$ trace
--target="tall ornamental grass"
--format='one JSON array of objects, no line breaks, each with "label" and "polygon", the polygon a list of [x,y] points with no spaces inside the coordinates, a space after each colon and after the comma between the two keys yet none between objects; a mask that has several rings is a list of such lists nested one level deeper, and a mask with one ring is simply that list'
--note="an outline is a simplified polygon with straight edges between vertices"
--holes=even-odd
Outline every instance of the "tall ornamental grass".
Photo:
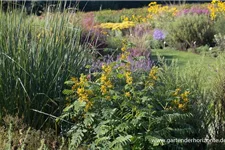
[{"label": "tall ornamental grass", "polygon": [[71,76],[76,76],[84,71],[84,67],[88,61],[88,53],[85,49],[85,44],[80,45],[80,30],[75,21],[76,19],[76,14],[60,13],[53,13],[48,12],[41,17],[26,15],[23,10],[12,10],[9,12],[0,11],[0,118],[6,114],[19,114],[19,116],[24,116],[26,122],[35,127],[41,127],[50,121],[51,119],[42,114],[38,113],[34,109],[49,114],[54,115],[60,112],[63,100],[62,89],[65,81]]}]

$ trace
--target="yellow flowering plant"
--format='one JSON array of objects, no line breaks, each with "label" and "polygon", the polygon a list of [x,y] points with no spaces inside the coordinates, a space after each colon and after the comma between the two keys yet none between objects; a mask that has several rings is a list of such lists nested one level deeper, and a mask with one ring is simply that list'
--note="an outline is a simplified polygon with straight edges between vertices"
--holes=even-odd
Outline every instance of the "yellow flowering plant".
[{"label": "yellow flowering plant", "polygon": [[175,6],[162,6],[161,4],[157,4],[157,2],[153,2],[149,3],[148,11],[149,13],[147,17],[149,20],[153,20],[155,19],[159,20],[160,19],[164,19],[169,17],[173,17],[177,15],[175,14],[179,11],[178,10]]},{"label": "yellow flowering plant", "polygon": [[[189,101],[189,97],[190,93],[186,90],[176,89],[172,94],[168,94],[171,90],[165,88],[164,81],[160,79],[163,77],[163,69],[154,65],[148,72],[133,72],[131,69],[131,65],[127,59],[129,53],[126,41],[124,41],[121,52],[125,57],[121,57],[119,62],[115,63],[103,64],[100,72],[92,73],[91,78],[89,78],[85,75],[81,75],[80,78],[73,78],[65,83],[72,87],[68,90],[64,90],[64,94],[66,95],[66,102],[69,100],[70,104],[66,106],[59,120],[66,119],[70,121],[71,125],[68,125],[68,136],[72,133],[78,137],[75,141],[77,149],[80,145],[85,145],[93,149],[96,147],[109,149],[114,147],[113,143],[120,138],[126,141],[127,144],[120,145],[124,148],[131,146],[130,148],[134,149],[142,147],[143,149],[151,147],[156,144],[145,140],[139,140],[143,135],[151,140],[152,133],[162,129],[173,128],[179,128],[180,124],[176,122],[167,124],[169,123],[166,121],[158,121],[169,114],[178,119],[184,114]],[[107,139],[105,145],[101,142],[95,142],[102,138]],[[156,138],[164,135],[158,134],[152,138]],[[167,144],[165,143],[157,144],[158,146]],[[143,145],[148,145],[148,147],[143,147]],[[169,134],[172,131],[168,131]],[[158,126],[162,127],[159,129]]]},{"label": "yellow flowering plant", "polygon": [[134,14],[130,17],[124,15],[122,16],[121,17],[122,22],[127,21],[131,21],[137,24],[139,23],[143,23],[147,22],[147,18],[144,16],[138,15],[134,15]]},{"label": "yellow flowering plant", "polygon": [[190,94],[189,90],[186,90],[182,92],[181,88],[176,88],[172,95],[174,96],[174,100],[170,103],[169,108],[170,109],[178,109],[182,111],[186,111],[188,110],[189,100],[189,96]]},{"label": "yellow flowering plant", "polygon": [[212,0],[212,1],[208,6],[208,10],[209,8],[211,20],[215,20],[216,18],[220,16],[224,16],[225,10],[225,2],[224,2],[220,0]]}]

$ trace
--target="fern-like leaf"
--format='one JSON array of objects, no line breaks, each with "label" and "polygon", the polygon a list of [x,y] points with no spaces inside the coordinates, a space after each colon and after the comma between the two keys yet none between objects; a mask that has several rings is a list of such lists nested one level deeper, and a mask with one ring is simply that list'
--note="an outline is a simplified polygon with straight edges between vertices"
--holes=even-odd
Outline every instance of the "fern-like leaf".
[{"label": "fern-like leaf", "polygon": [[69,148],[70,149],[74,149],[78,148],[81,143],[84,136],[84,130],[83,130],[79,128],[76,132],[72,134],[72,137],[70,141]]},{"label": "fern-like leaf", "polygon": [[128,144],[131,140],[132,136],[130,135],[126,135],[128,136],[120,136],[115,139],[110,145],[109,147],[110,149],[120,146],[118,147],[123,147],[123,146]]}]

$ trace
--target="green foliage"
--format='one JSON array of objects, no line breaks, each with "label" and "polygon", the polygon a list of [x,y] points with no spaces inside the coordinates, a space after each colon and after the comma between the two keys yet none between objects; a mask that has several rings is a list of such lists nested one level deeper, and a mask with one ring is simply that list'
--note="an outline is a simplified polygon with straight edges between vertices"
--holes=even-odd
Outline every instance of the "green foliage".
[{"label": "green foliage", "polygon": [[124,37],[118,36],[111,36],[107,37],[107,42],[105,43],[109,46],[108,47],[115,49],[121,49],[122,47],[122,38]]},{"label": "green foliage", "polygon": [[208,45],[204,45],[206,46],[201,46],[196,48],[195,52],[201,54],[203,54],[209,51],[210,49]]},{"label": "green foliage", "polygon": [[[178,68],[174,67],[168,67],[167,72],[163,77],[169,81],[169,78],[177,78],[175,83],[187,88],[191,91],[192,95],[192,100],[190,104],[193,108],[192,113],[195,117],[190,120],[196,124],[195,132],[200,136],[197,138],[204,137],[211,139],[220,139],[224,138],[224,133],[223,135],[224,130],[221,125],[224,120],[224,112],[223,108],[224,98],[224,72],[222,68],[224,67],[224,54],[221,53],[218,57],[213,59],[213,61],[209,61],[206,56],[201,58],[198,55],[198,61],[195,60],[189,61],[193,63],[189,63]],[[210,144],[206,144],[204,149],[224,149],[224,144],[220,143],[214,143]],[[184,52],[180,52],[180,55],[185,54]],[[174,84],[173,79],[170,84]],[[170,85],[168,83],[165,85]],[[201,120],[200,122],[196,120]]]},{"label": "green foliage", "polygon": [[[132,9],[123,9],[118,11],[108,10],[104,10],[95,12],[95,17],[97,21],[97,22],[101,23],[114,22],[114,23],[118,22],[122,22],[121,17],[121,16],[125,16],[131,18],[132,18],[132,15],[134,15],[134,10]],[[135,9],[135,15],[139,15],[144,17],[148,15],[148,13],[147,8],[139,8]]]},{"label": "green foliage", "polygon": [[225,34],[225,29],[224,31],[225,25],[224,15],[223,17],[221,16],[217,18],[214,23],[214,27],[217,34],[219,34],[219,33],[223,35]]},{"label": "green foliage", "polygon": [[[162,70],[154,66],[148,75],[146,72],[139,73],[133,72],[131,75],[132,83],[127,83],[127,78],[128,74],[125,70],[116,68],[112,70],[109,68],[115,66],[111,63],[111,65],[104,67],[102,72],[97,74],[95,72],[93,80],[84,80],[86,76],[81,76],[80,79],[72,79],[74,82],[72,89],[75,93],[67,93],[67,100],[68,105],[63,112],[59,119],[64,127],[68,127],[67,134],[71,139],[71,144],[74,149],[82,145],[91,149],[142,149],[169,148],[174,148],[178,146],[167,142],[161,139],[188,138],[196,138],[204,135],[199,133],[203,130],[198,126],[201,125],[201,121],[194,118],[199,114],[193,111],[192,103],[195,98],[191,90],[191,95],[189,95],[189,90],[187,86],[178,81],[179,77],[174,75],[170,68],[166,67]],[[105,94],[102,90],[102,80],[109,80],[114,84]],[[183,149],[188,145],[182,142],[179,147]],[[93,95],[87,94],[91,89]],[[193,148],[200,146],[196,144],[191,147]],[[69,124],[61,119],[67,120],[71,123]],[[108,75],[105,70],[109,71]]]},{"label": "green foliage", "polygon": [[208,44],[209,45],[213,45],[213,41],[214,35],[215,33],[211,22],[209,17],[202,15],[185,15],[187,16],[182,16],[175,19],[174,22],[169,23],[167,31],[168,31],[168,35],[167,36],[171,46],[175,46],[179,49],[185,50],[190,47],[194,47]]},{"label": "green foliage", "polygon": [[225,35],[220,33],[218,35],[217,33],[214,37],[214,41],[215,39],[216,44],[219,48],[220,51],[224,51],[225,49],[225,42],[224,44],[225,40]]},{"label": "green foliage", "polygon": [[157,40],[151,39],[150,46],[152,49],[161,49],[165,47],[164,44],[165,43],[161,40]]},{"label": "green foliage", "polygon": [[[222,123],[225,120],[224,115],[225,114],[224,109],[224,86],[225,88],[224,83],[225,78],[224,73],[224,69],[223,69],[225,65],[224,60],[225,60],[225,56],[224,54],[220,54],[215,64],[212,64],[210,68],[213,75],[214,73],[215,77],[211,82],[210,95],[208,95],[208,98],[212,98],[210,99],[211,101],[210,106],[208,109],[209,113],[208,114],[208,121],[209,125],[208,129],[211,136],[216,139],[223,139],[225,138],[223,132],[224,134],[224,129]],[[213,143],[214,144],[210,145],[210,148],[219,149],[224,149],[225,147],[224,143],[216,144],[218,143]]]}]

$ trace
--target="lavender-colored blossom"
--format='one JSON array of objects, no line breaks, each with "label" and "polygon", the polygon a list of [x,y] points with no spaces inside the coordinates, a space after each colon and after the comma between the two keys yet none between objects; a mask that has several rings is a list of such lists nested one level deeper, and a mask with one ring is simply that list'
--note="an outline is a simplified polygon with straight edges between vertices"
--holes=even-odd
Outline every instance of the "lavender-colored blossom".
[{"label": "lavender-colored blossom", "polygon": [[92,72],[96,72],[100,71],[103,64],[109,64],[116,61],[117,60],[114,60],[113,56],[109,55],[104,56],[102,59],[93,60],[92,67],[91,65],[90,71]]},{"label": "lavender-colored blossom", "polygon": [[164,40],[166,36],[164,32],[163,31],[159,29],[155,29],[153,33],[153,38],[156,40]]},{"label": "lavender-colored blossom", "polygon": [[189,9],[184,9],[178,12],[177,15],[178,16],[190,14],[193,15],[209,15],[210,13],[210,11],[206,8],[191,8]]},{"label": "lavender-colored blossom", "polygon": [[[131,70],[132,72],[141,71],[149,71],[151,69],[152,65],[152,61],[150,59],[150,52],[144,51],[139,50],[134,48],[129,50],[130,53],[128,57],[127,56],[127,60],[131,65]],[[92,63],[91,70],[89,71],[93,72],[97,72],[100,71],[103,64],[109,64],[114,62],[116,63],[115,68],[117,68],[121,66],[125,66],[125,63],[118,63],[120,60],[121,55],[119,55],[115,58],[114,58],[111,56],[107,55],[101,60],[97,60]]]},{"label": "lavender-colored blossom", "polygon": [[140,49],[136,49],[134,48],[129,50],[130,54],[127,59],[127,60],[131,65],[131,70],[135,72],[136,71],[149,71],[151,69],[152,65],[152,61],[150,59],[150,52],[141,50]]}]

